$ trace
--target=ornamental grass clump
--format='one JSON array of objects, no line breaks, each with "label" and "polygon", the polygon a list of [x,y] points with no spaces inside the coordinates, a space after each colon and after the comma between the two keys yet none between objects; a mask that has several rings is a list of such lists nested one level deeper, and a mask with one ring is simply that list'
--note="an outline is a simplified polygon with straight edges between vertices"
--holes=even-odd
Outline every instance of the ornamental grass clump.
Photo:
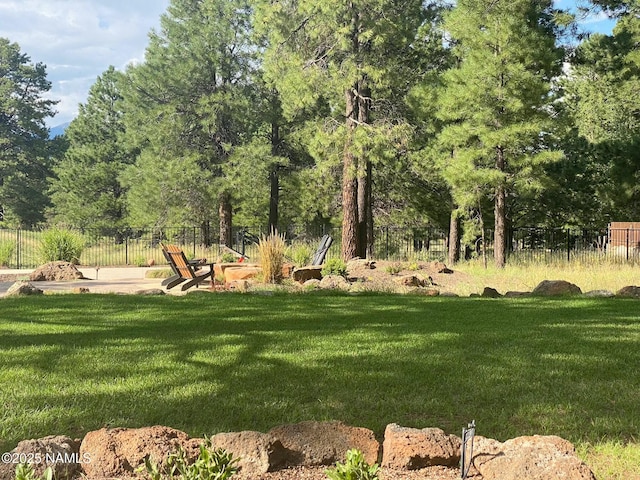
[{"label": "ornamental grass clump", "polygon": [[71,263],[78,264],[80,256],[85,248],[85,239],[81,234],[68,230],[55,228],[43,232],[40,243],[40,258],[42,262],[66,261]]},{"label": "ornamental grass clump", "polygon": [[261,260],[261,264],[264,282],[269,283],[276,284],[281,282],[283,278],[283,268],[286,248],[284,235],[280,235],[276,232],[272,232],[267,236],[263,235],[259,242],[258,249],[259,255]]}]

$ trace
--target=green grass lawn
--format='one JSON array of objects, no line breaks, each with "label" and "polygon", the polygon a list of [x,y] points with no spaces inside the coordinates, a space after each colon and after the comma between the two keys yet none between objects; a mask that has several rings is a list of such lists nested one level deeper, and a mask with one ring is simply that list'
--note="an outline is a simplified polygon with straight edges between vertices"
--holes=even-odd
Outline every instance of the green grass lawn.
[{"label": "green grass lawn", "polygon": [[[101,295],[62,295],[0,299],[0,452],[13,448],[19,440],[60,433],[77,437],[104,426],[136,427],[162,424],[183,430],[194,436],[247,429],[265,431],[282,423],[334,419],[373,429],[380,438],[389,422],[416,427],[436,426],[456,435],[470,420],[476,419],[478,434],[502,440],[528,434],[556,434],[576,443],[586,458],[619,457],[621,465],[640,452],[640,302],[620,299],[536,299],[425,298],[411,296],[310,293],[265,295],[233,294],[154,297]],[[631,478],[629,469],[618,477],[615,472],[597,478]]]}]

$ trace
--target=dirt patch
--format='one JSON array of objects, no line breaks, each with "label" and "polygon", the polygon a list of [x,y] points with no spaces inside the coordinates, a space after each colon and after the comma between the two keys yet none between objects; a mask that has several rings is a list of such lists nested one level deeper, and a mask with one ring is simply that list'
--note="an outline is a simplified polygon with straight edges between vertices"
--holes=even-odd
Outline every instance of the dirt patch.
[{"label": "dirt patch", "polygon": [[350,281],[361,282],[365,289],[384,291],[396,291],[398,285],[394,280],[404,276],[415,276],[432,280],[432,285],[442,292],[453,293],[459,293],[460,287],[471,282],[471,277],[467,274],[453,270],[448,271],[452,273],[441,273],[443,264],[436,262],[409,262],[375,261],[375,268],[371,269],[363,265],[354,266],[350,268],[348,274]]}]

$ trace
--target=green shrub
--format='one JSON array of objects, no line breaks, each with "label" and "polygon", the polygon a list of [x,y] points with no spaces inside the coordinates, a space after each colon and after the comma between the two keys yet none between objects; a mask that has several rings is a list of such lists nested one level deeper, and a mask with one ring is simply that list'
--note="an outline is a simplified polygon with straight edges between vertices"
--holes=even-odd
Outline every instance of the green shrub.
[{"label": "green shrub", "polygon": [[40,258],[42,262],[63,261],[78,264],[80,256],[85,247],[85,240],[81,234],[69,230],[59,229],[51,229],[43,232],[40,243]]},{"label": "green shrub", "polygon": [[369,465],[364,458],[363,453],[356,449],[352,449],[347,452],[345,465],[338,462],[336,463],[336,467],[325,471],[327,477],[331,480],[378,480],[378,464]]},{"label": "green shrub", "polygon": [[294,264],[298,267],[309,265],[311,262],[314,251],[310,245],[303,243],[297,243],[289,246],[287,250],[287,257],[291,259]]},{"label": "green shrub", "polygon": [[167,480],[171,479],[190,480],[226,480],[232,476],[238,471],[235,465],[238,461],[233,456],[222,449],[211,449],[211,442],[208,440],[200,446],[200,452],[198,458],[192,463],[190,463],[184,450],[180,446],[175,453],[170,454],[164,466],[159,466],[151,461],[148,456],[145,459],[145,464],[139,468],[139,471],[146,471],[151,480]]},{"label": "green shrub", "polygon": [[14,241],[2,241],[0,244],[0,266],[9,266],[12,257],[13,257],[15,249],[15,245],[16,245]]},{"label": "green shrub", "polygon": [[15,480],[53,480],[53,472],[51,467],[47,467],[43,472],[42,476],[37,476],[34,471],[32,465],[24,463],[21,463],[16,466],[15,475]]},{"label": "green shrub", "polygon": [[346,263],[342,260],[338,258],[327,259],[321,271],[323,276],[333,275],[337,275],[341,276],[346,277],[347,272],[347,268]]},{"label": "green shrub", "polygon": [[284,236],[278,234],[275,232],[262,237],[258,245],[258,250],[260,258],[263,276],[263,281],[270,283],[280,283],[283,278],[283,271],[285,248],[285,243]]},{"label": "green shrub", "polygon": [[238,259],[237,256],[229,252],[224,252],[221,256],[221,263],[232,263],[237,262]]},{"label": "green shrub", "polygon": [[134,265],[136,265],[138,267],[147,267],[148,265],[148,261],[144,256],[140,255],[137,255],[133,260]]},{"label": "green shrub", "polygon": [[402,271],[402,265],[399,263],[395,263],[388,265],[385,269],[386,273],[392,274],[396,274]]}]

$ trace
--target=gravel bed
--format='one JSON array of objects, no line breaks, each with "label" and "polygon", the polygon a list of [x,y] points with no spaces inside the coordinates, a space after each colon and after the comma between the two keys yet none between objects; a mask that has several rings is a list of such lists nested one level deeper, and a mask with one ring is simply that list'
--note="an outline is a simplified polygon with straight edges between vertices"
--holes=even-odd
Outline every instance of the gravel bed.
[{"label": "gravel bed", "polygon": [[[434,466],[412,471],[383,468],[379,469],[379,480],[456,480],[460,478],[460,471],[456,468],[450,468],[438,466]],[[264,474],[250,480],[328,480],[325,471],[328,467],[295,467]]]}]

